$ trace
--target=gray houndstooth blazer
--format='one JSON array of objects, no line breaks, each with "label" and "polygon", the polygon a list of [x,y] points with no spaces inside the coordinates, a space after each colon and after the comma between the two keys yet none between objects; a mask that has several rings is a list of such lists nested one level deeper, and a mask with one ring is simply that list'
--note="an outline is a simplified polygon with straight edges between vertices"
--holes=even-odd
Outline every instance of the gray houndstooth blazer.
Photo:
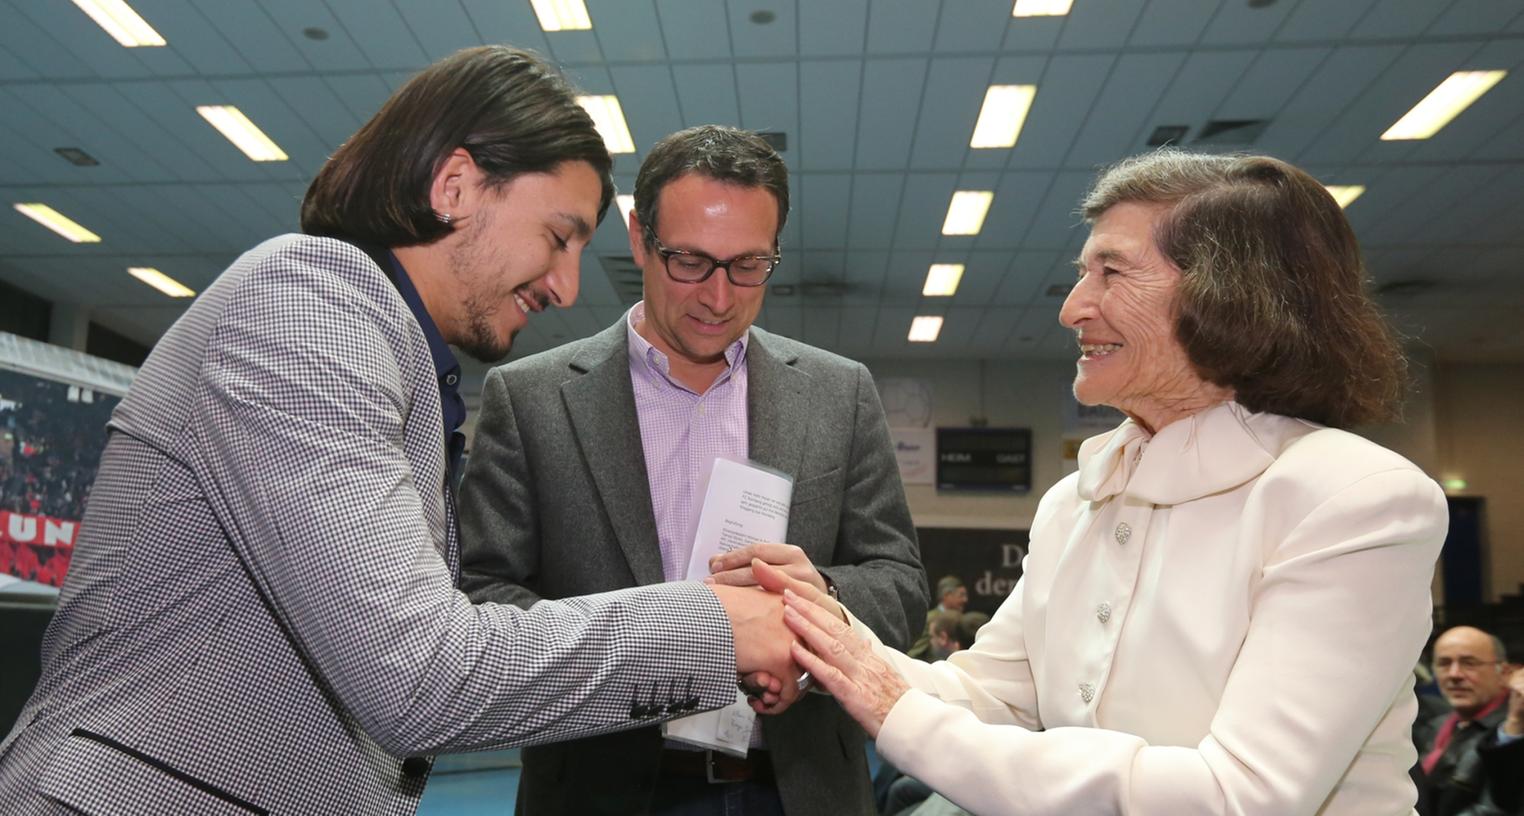
[{"label": "gray houndstooth blazer", "polygon": [[734,698],[735,664],[727,619],[715,596],[697,584],[673,585],[518,607],[471,603],[454,588],[458,535],[446,473],[438,383],[421,329],[385,275],[363,252],[342,241],[283,235],[247,252],[206,291],[159,343],[111,420],[108,443],[61,603],[43,646],[43,677],[0,751],[0,809],[8,813],[413,813],[434,754],[587,736],[727,703]]},{"label": "gray houndstooth blazer", "polygon": [[[488,376],[461,502],[463,549],[462,587],[475,598],[529,606],[539,600],[662,582],[662,563],[630,373],[625,319],[595,336],[494,369]],[[928,602],[916,538],[876,389],[866,368],[859,363],[753,327],[747,348],[749,453],[751,458],[795,478],[786,541],[801,548],[838,589],[844,603],[887,642],[903,645],[919,630]],[[644,813],[655,786],[663,744],[658,729],[650,728],[528,749],[519,786],[518,813],[537,816]],[[792,816],[874,813],[862,731],[829,696],[811,694],[780,716],[761,718],[785,810]]]}]

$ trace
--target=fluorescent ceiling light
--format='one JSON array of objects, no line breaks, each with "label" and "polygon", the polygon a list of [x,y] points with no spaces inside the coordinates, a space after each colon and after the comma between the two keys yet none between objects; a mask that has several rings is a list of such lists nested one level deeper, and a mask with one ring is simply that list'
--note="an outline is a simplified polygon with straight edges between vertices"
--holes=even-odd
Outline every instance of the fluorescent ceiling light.
[{"label": "fluorescent ceiling light", "polygon": [[543,30],[549,32],[568,30],[590,30],[592,26],[589,15],[583,0],[531,0],[531,4]]},{"label": "fluorescent ceiling light", "polygon": [[98,235],[60,213],[48,205],[40,203],[16,203],[13,208],[72,242],[79,243],[97,243],[102,240]]},{"label": "fluorescent ceiling light", "polygon": [[942,235],[977,235],[981,229],[994,195],[993,191],[956,191],[952,197],[942,228]]},{"label": "fluorescent ceiling light", "polygon": [[1502,70],[1454,72],[1380,136],[1380,140],[1416,140],[1430,138],[1502,79],[1508,73]]},{"label": "fluorescent ceiling light", "polygon": [[622,216],[623,223],[627,229],[630,221],[630,215],[634,208],[634,196],[629,194],[625,194],[616,196],[616,204]]},{"label": "fluorescent ceiling light", "polygon": [[988,88],[974,129],[970,144],[971,148],[1009,148],[1015,145],[1037,90],[1036,85],[993,85]]},{"label": "fluorescent ceiling light", "polygon": [[916,316],[912,322],[908,337],[909,342],[935,342],[943,325],[944,318],[940,316]]},{"label": "fluorescent ceiling light", "polygon": [[932,264],[929,269],[923,289],[922,296],[951,296],[955,293],[965,269],[964,264]]},{"label": "fluorescent ceiling light", "polygon": [[192,297],[197,293],[154,268],[146,267],[130,267],[127,271],[135,278],[170,297],[179,298]]},{"label": "fluorescent ceiling light", "polygon": [[125,47],[157,47],[166,45],[165,39],[123,0],[73,0],[76,6],[86,13],[105,31]]},{"label": "fluorescent ceiling light", "polygon": [[1325,188],[1335,200],[1341,208],[1346,208],[1364,193],[1366,188],[1362,185],[1325,185]]},{"label": "fluorescent ceiling light", "polygon": [[609,152],[614,154],[635,152],[633,141],[625,121],[618,98],[614,95],[589,95],[577,97],[577,101],[590,115]]},{"label": "fluorescent ceiling light", "polygon": [[1012,17],[1056,16],[1064,16],[1070,12],[1073,0],[1015,0]]},{"label": "fluorescent ceiling light", "polygon": [[288,160],[287,154],[236,107],[229,105],[215,106],[197,106],[196,111],[250,159],[259,162]]}]

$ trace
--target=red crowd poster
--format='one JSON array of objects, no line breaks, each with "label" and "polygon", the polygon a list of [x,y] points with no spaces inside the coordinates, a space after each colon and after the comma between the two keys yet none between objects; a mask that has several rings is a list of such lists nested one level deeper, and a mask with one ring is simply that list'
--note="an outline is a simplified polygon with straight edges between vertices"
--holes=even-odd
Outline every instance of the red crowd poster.
[{"label": "red crowd poster", "polygon": [[0,368],[0,573],[56,587],[62,586],[106,438],[105,425],[119,398],[90,389]]}]

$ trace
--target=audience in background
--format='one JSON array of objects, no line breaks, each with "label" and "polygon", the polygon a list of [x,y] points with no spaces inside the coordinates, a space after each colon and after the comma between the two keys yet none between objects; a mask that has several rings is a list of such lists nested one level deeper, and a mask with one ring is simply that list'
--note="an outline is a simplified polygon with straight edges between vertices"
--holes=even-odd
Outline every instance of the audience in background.
[{"label": "audience in background", "polygon": [[937,659],[929,654],[931,639],[931,624],[934,617],[940,612],[949,612],[962,613],[966,607],[968,596],[966,585],[957,575],[946,575],[939,579],[936,586],[936,596],[939,602],[937,607],[927,612],[926,628],[906,653],[910,657],[929,661]]},{"label": "audience in background", "polygon": [[1524,738],[1524,673],[1508,670],[1506,649],[1499,638],[1474,627],[1458,626],[1444,632],[1433,647],[1433,670],[1441,693],[1454,710],[1415,724],[1414,734],[1421,759],[1419,812],[1424,816],[1485,816],[1520,813],[1524,802]]},{"label": "audience in background", "polygon": [[90,402],[69,399],[71,390],[78,396],[80,389],[11,372],[0,371],[0,510],[74,520],[82,518],[104,443],[106,422],[117,399],[94,395]]}]

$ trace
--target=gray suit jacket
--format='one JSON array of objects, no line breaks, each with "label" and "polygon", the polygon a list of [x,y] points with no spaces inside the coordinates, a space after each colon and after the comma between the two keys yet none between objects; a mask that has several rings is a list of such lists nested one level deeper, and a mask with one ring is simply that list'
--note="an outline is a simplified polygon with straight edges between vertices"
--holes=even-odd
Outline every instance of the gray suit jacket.
[{"label": "gray suit jacket", "polygon": [[421,330],[392,284],[364,253],[343,241],[284,235],[247,252],[206,291],[158,344],[110,422],[110,435],[59,608],[45,638],[40,684],[0,748],[0,800],[6,813],[378,813],[413,813],[434,753],[587,736],[734,699],[735,657],[723,608],[709,591],[690,583],[536,606],[532,612],[494,604],[474,605],[454,587],[458,534],[447,479],[438,381]]},{"label": "gray suit jacket", "polygon": [[[660,583],[663,571],[629,368],[624,319],[596,336],[497,368],[489,374],[462,494],[463,588],[477,599],[529,606],[540,599]],[[842,601],[890,643],[903,646],[920,627],[927,607],[926,582],[880,402],[870,376],[863,365],[753,327],[747,354],[750,457],[795,478],[787,541],[802,548],[839,589]],[[519,790],[519,812],[534,814],[625,814],[643,812],[654,788],[662,743],[657,728],[527,750]],[[785,714],[762,719],[785,807],[791,815],[874,813],[862,732],[827,695],[809,695]]]}]

